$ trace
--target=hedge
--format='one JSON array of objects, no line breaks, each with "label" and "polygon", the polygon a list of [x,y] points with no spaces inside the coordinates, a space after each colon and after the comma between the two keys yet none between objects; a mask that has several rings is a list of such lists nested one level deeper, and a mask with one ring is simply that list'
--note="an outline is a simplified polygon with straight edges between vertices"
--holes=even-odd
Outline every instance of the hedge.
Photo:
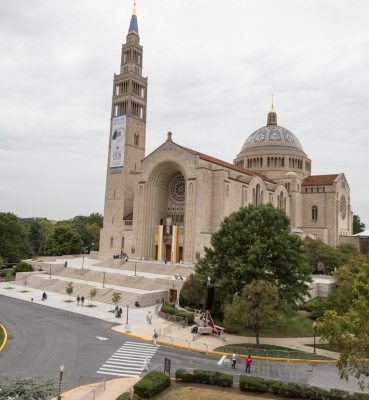
[{"label": "hedge", "polygon": [[147,374],[138,382],[134,386],[134,390],[135,394],[143,399],[151,398],[159,394],[171,385],[171,381],[169,377],[162,373],[157,371],[152,371]]},{"label": "hedge", "polygon": [[178,317],[183,317],[187,318],[188,322],[189,325],[193,323],[194,321],[194,315],[185,311],[181,310],[177,310],[177,312],[175,312],[175,316]]},{"label": "hedge", "polygon": [[178,310],[173,306],[170,305],[173,303],[168,303],[166,304],[161,307],[161,311],[167,314],[169,314],[174,315]]},{"label": "hedge", "polygon": [[[130,400],[130,398],[129,393],[125,393],[121,395],[115,400]],[[141,400],[141,398],[135,394],[134,395],[134,400]]]},{"label": "hedge", "polygon": [[336,389],[331,389],[328,391],[321,388],[305,385],[301,385],[293,383],[285,383],[281,381],[271,380],[266,380],[262,378],[249,376],[241,375],[239,385],[241,391],[254,391],[264,393],[271,393],[280,395],[284,397],[296,397],[320,400],[369,400],[369,394],[357,393],[352,394],[348,392]]},{"label": "hedge", "polygon": [[233,376],[229,374],[223,373],[217,371],[199,370],[190,371],[182,369],[177,369],[175,375],[176,379],[179,379],[185,382],[190,382],[207,384],[223,386],[227,387],[231,387],[233,384]]}]

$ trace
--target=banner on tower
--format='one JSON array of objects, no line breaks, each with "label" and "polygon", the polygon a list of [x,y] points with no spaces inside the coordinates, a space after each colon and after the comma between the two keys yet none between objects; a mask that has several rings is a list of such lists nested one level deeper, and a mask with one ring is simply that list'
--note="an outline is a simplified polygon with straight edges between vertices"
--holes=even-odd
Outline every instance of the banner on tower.
[{"label": "banner on tower", "polygon": [[113,117],[112,122],[112,135],[111,142],[110,163],[110,169],[123,168],[124,164],[124,153],[126,133],[126,115],[122,115],[115,117]]}]

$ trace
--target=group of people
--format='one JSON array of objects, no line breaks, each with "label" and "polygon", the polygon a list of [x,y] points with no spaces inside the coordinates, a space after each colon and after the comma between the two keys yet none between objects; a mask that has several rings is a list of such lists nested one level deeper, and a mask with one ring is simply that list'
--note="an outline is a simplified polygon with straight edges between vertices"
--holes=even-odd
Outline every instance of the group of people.
[{"label": "group of people", "polygon": [[85,305],[84,304],[85,299],[83,295],[82,296],[81,298],[78,294],[76,301],[77,299],[77,306],[79,306],[81,302],[81,306]]},{"label": "group of people", "polygon": [[120,307],[117,306],[119,305],[116,305],[115,310],[115,317],[117,318],[121,318],[122,314],[122,308]]},{"label": "group of people", "polygon": [[[123,258],[121,255],[117,254],[115,255],[113,255],[113,259],[119,259]],[[124,258],[127,263],[128,261],[128,256],[125,256]]]},{"label": "group of people", "polygon": [[[250,373],[250,371],[251,367],[252,359],[250,355],[245,359],[246,367],[245,371],[246,373]],[[232,357],[232,363],[231,368],[235,369],[236,367],[237,358],[236,351],[234,351]]]}]

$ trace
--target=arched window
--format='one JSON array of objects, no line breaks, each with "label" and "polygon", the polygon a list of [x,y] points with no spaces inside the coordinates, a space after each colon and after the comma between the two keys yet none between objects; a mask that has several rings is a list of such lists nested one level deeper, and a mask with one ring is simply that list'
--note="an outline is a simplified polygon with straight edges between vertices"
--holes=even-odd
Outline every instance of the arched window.
[{"label": "arched window", "polygon": [[137,145],[138,147],[139,143],[139,134],[136,133],[134,136],[134,145]]},{"label": "arched window", "polygon": [[259,183],[256,187],[255,200],[255,205],[259,205],[260,203],[260,186]]},{"label": "arched window", "polygon": [[312,206],[312,219],[313,221],[317,221],[318,217],[318,207],[316,206]]},{"label": "arched window", "polygon": [[110,239],[110,247],[113,247],[114,240],[112,236]]}]

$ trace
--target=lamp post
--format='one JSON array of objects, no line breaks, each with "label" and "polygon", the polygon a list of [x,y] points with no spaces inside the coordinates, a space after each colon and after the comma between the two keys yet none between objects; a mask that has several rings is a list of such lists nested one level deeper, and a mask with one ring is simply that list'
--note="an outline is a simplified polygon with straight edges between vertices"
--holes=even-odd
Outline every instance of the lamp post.
[{"label": "lamp post", "polygon": [[106,272],[105,271],[101,274],[103,274],[103,284],[102,288],[105,288],[104,283],[105,285],[105,278]]},{"label": "lamp post", "polygon": [[316,355],[316,324],[314,321],[313,325],[314,333],[314,343],[313,354]]},{"label": "lamp post", "polygon": [[84,256],[82,256],[82,268],[80,269],[84,269]]},{"label": "lamp post", "polygon": [[89,252],[93,251],[94,246],[94,242],[92,242],[91,245],[91,251]]},{"label": "lamp post", "polygon": [[134,262],[135,270],[134,276],[137,276],[136,271],[137,266],[137,262]]},{"label": "lamp post", "polygon": [[62,364],[60,367],[60,378],[59,385],[58,396],[57,400],[61,400],[61,392],[62,376],[65,369],[64,365]]},{"label": "lamp post", "polygon": [[173,266],[173,260],[174,252],[171,252],[171,263]]},{"label": "lamp post", "polygon": [[120,253],[120,259],[124,258],[123,257],[123,253],[124,249],[123,248],[119,249],[121,250]]},{"label": "lamp post", "polygon": [[49,279],[51,279],[51,272],[52,266],[53,265],[49,264]]},{"label": "lamp post", "polygon": [[126,319],[126,326],[125,331],[126,333],[130,333],[130,331],[128,323],[128,318],[129,308],[129,304],[127,304]]}]

